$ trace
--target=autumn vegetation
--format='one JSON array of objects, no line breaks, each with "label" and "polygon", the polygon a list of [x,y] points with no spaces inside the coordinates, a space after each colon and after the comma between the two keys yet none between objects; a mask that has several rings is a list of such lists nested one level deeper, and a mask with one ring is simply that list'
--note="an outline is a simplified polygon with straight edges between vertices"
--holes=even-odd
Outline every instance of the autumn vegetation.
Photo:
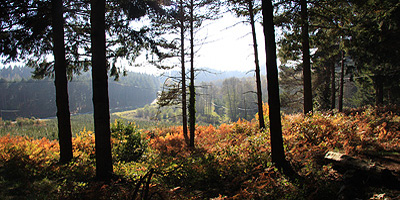
[{"label": "autumn vegetation", "polygon": [[[6,199],[27,198],[32,199],[212,199],[337,199],[337,195],[343,183],[343,175],[334,170],[332,165],[323,161],[323,156],[329,151],[341,152],[359,158],[383,155],[392,155],[399,156],[400,146],[400,109],[396,107],[366,107],[343,112],[316,112],[312,115],[305,116],[301,114],[282,115],[282,126],[286,157],[295,169],[304,179],[300,181],[291,181],[271,164],[269,129],[260,130],[256,119],[250,121],[240,120],[234,123],[196,127],[196,149],[187,149],[181,126],[173,126],[165,128],[140,129],[133,123],[128,123],[118,120],[111,124],[111,136],[114,175],[110,182],[95,181],[95,142],[93,132],[83,129],[72,138],[73,148],[73,161],[66,164],[59,164],[59,143],[55,140],[43,139],[33,139],[35,135],[23,136],[16,136],[12,133],[0,137],[0,195]],[[359,192],[367,199],[378,195],[395,198],[399,195],[399,190],[376,186],[365,185],[365,190]],[[264,105],[265,126],[269,127],[268,114],[268,107]],[[38,126],[46,126],[45,122],[31,122]],[[0,127],[11,125],[1,120]]]}]

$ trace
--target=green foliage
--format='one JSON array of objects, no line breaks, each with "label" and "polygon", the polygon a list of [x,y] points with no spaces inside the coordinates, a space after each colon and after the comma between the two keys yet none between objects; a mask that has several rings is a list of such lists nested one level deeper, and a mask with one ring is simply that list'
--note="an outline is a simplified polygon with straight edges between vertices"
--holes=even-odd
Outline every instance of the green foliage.
[{"label": "green foliage", "polygon": [[221,187],[221,183],[222,179],[220,170],[220,166],[215,158],[212,157],[212,155],[206,155],[201,152],[195,152],[184,159],[178,159],[166,158],[158,161],[162,161],[162,168],[157,169],[162,175],[160,179],[162,183],[174,187],[184,186],[188,189],[193,191],[198,190],[206,191],[212,188],[215,190]]},{"label": "green foliage", "polygon": [[179,118],[180,110],[177,108],[172,107],[168,107],[158,108],[156,105],[152,104],[137,109],[121,112],[112,113],[115,117],[123,119],[126,121],[134,121],[139,128],[144,129],[155,127],[166,127],[174,125],[178,125],[181,119]]},{"label": "green foliage", "polygon": [[302,68],[291,66],[282,65],[278,68],[280,69],[279,73],[280,89],[281,109],[286,113],[294,113],[301,112],[303,108],[302,101],[302,90],[303,92],[301,73]]},{"label": "green foliage", "polygon": [[17,118],[15,124],[16,122],[17,126],[27,126],[25,125],[31,126],[35,124],[37,124],[37,125],[41,123],[37,120],[34,119],[36,118],[29,118],[31,119],[25,118]]},{"label": "green foliage", "polygon": [[[319,110],[325,110],[329,108],[332,89],[330,85],[332,79],[329,68],[333,66],[340,66],[341,54],[344,50],[345,61],[345,75],[350,75],[350,80],[357,82],[356,88],[357,94],[353,97],[354,91],[344,98],[352,99],[348,101],[344,100],[344,105],[351,107],[370,105],[374,103],[373,94],[377,100],[383,99],[383,104],[398,104],[399,85],[397,81],[400,75],[398,70],[399,56],[399,20],[400,8],[397,1],[372,0],[368,1],[347,0],[345,1],[317,1],[313,3],[308,2],[310,32],[310,49],[315,49],[312,53],[313,81],[313,93]],[[278,15],[275,19],[276,24],[283,29],[283,37],[278,41],[279,47],[279,56],[283,64],[281,73],[283,105],[284,107],[293,100],[298,100],[294,94],[302,92],[297,83],[301,78],[301,72],[297,74],[298,78],[293,80],[293,72],[284,68],[301,69],[301,56],[299,6],[297,2],[281,0],[277,2]],[[344,87],[349,87],[346,83]]]},{"label": "green foliage", "polygon": [[355,81],[356,89],[353,96],[348,99],[348,100],[352,106],[357,107],[361,107],[367,105],[373,105],[375,100],[375,91],[373,87],[373,83],[371,79],[367,77],[363,77],[365,78],[360,78]]},{"label": "green foliage", "polygon": [[[31,118],[30,119],[26,118],[18,118],[17,121],[11,121],[7,120],[5,121],[0,120],[0,137],[9,134],[15,136],[27,136],[31,137],[35,139],[39,139],[44,137],[49,139],[54,140],[58,139],[58,132],[57,119],[48,119],[44,120]],[[84,129],[89,131],[93,131],[93,119],[92,115],[87,114],[85,115],[81,115],[71,116],[71,126],[73,134],[77,134]]]},{"label": "green foliage", "polygon": [[196,113],[197,124],[203,125],[201,124],[206,124],[219,125],[222,120],[221,116],[214,112],[210,114],[202,114]]},{"label": "green foliage", "polygon": [[138,130],[134,123],[130,123],[126,126],[122,120],[115,120],[115,122],[111,124],[111,129],[112,137],[117,140],[114,144],[113,148],[113,152],[115,161],[130,162],[139,160],[145,151],[147,147],[147,143],[143,136],[142,137],[142,132]]},{"label": "green foliage", "polygon": [[28,136],[37,139],[45,137],[52,140],[58,138],[57,133],[57,125],[56,120],[40,120],[32,118],[28,119],[29,118],[19,118],[15,121],[11,121],[7,120],[6,121],[0,120],[0,136],[4,136],[8,134],[15,136]]}]

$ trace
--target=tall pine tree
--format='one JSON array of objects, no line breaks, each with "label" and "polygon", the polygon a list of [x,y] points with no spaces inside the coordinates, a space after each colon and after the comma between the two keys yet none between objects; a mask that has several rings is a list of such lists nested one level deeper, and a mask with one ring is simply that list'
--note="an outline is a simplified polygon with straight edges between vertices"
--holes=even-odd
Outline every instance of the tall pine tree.
[{"label": "tall pine tree", "polygon": [[52,0],[52,17],[53,39],[54,64],[55,74],[56,103],[57,107],[58,130],[59,134],[60,154],[60,162],[65,163],[70,162],[73,156],[72,147],[72,135],[71,130],[70,115],[68,93],[67,66],[65,55],[64,40],[64,29],[63,8],[63,4],[62,0]]},{"label": "tall pine tree", "polygon": [[267,65],[268,97],[269,112],[270,126],[271,150],[272,161],[275,163],[276,167],[280,169],[289,176],[293,176],[295,173],[286,159],[284,150],[283,146],[282,129],[280,111],[279,89],[278,76],[277,61],[276,52],[275,31],[273,19],[273,8],[271,0],[263,0],[262,3],[263,23],[264,27],[265,44],[267,61]]},{"label": "tall pine tree", "polygon": [[113,171],[111,151],[110,115],[109,112],[108,81],[106,52],[106,48],[105,5],[105,0],[91,0],[91,13],[90,17],[91,23],[91,38],[92,60],[92,80],[93,94],[94,116],[95,141],[96,157],[96,178],[103,181],[110,181]]}]

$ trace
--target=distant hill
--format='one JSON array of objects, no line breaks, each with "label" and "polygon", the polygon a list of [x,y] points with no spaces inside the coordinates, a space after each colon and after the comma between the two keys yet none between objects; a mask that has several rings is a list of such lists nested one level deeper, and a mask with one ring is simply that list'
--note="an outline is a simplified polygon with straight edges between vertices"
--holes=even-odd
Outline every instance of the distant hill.
[{"label": "distant hill", "polygon": [[[222,80],[233,77],[239,78],[256,76],[254,71],[247,71],[249,72],[241,71],[221,71],[213,69],[207,68],[205,68],[200,70],[196,73],[196,77],[195,81],[198,82],[208,82]],[[164,74],[167,76],[176,77],[180,77],[180,71],[176,70]],[[266,71],[265,66],[259,68],[261,68],[261,72],[264,76],[266,74],[265,71]],[[165,77],[161,77],[162,81],[165,80]]]},{"label": "distant hill", "polygon": [[[29,117],[44,118],[56,116],[55,92],[54,80],[48,78],[41,80],[31,79],[31,73],[32,69],[27,67],[15,67],[13,68],[4,68],[0,70],[0,95],[1,93],[0,104],[1,118],[14,120],[18,117]],[[120,81],[114,81],[111,77],[109,80],[109,89],[110,109],[113,111],[122,111],[141,107],[152,102],[157,96],[157,92],[160,88],[160,78],[152,75],[129,72],[127,76],[120,77]],[[73,81],[69,82],[68,88],[69,92],[69,96],[70,110],[72,114],[85,113],[93,111],[92,102],[92,95],[91,78],[90,73],[84,73],[83,75],[74,77]]]}]

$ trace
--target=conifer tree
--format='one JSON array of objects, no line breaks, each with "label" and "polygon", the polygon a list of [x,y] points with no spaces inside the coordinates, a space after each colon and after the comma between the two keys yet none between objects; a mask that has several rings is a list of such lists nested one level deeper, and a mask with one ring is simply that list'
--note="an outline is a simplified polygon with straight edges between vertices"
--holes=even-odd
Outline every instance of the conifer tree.
[{"label": "conifer tree", "polygon": [[272,1],[268,0],[262,0],[262,9],[264,30],[267,65],[268,97],[269,112],[270,126],[271,150],[272,162],[274,162],[277,168],[282,169],[286,175],[293,176],[295,173],[286,159],[283,146],[282,129],[280,111],[279,89],[277,64],[276,49],[275,34],[273,18],[273,10]]},{"label": "conifer tree", "polygon": [[[219,2],[207,0],[189,1],[180,0],[176,2],[171,1],[171,5],[175,5],[173,9],[168,10],[166,15],[161,19],[157,19],[158,27],[163,34],[169,33],[179,35],[180,44],[171,45],[170,48],[171,52],[169,58],[178,55],[180,56],[181,77],[172,77],[171,81],[176,83],[175,85],[167,81],[168,91],[163,91],[158,99],[159,106],[175,105],[176,101],[170,98],[176,98],[180,96],[180,100],[182,108],[182,120],[184,137],[188,147],[194,148],[195,127],[196,121],[196,111],[195,106],[196,102],[195,98],[196,94],[195,89],[195,72],[194,65],[195,49],[194,38],[195,29],[201,27],[203,21],[215,18],[211,13],[216,13],[217,11]],[[188,87],[189,89],[189,105],[187,101],[186,64],[186,57],[189,53],[190,57],[190,82]],[[185,42],[187,29],[190,33],[189,39],[190,41],[190,53],[186,52]],[[181,85],[180,90],[177,90],[176,84]],[[188,135],[188,115],[189,117],[189,129],[190,135]],[[178,52],[176,47],[180,47]]]},{"label": "conifer tree", "polygon": [[71,161],[73,157],[72,146],[72,135],[71,130],[70,115],[68,93],[67,66],[65,55],[64,40],[64,33],[63,4],[62,0],[52,0],[52,17],[53,39],[54,64],[55,74],[55,82],[56,96],[57,112],[58,126],[60,149],[60,163],[66,163]]},{"label": "conifer tree", "polygon": [[91,14],[90,18],[91,22],[91,36],[92,58],[92,80],[93,94],[94,116],[95,143],[96,155],[96,175],[97,179],[104,181],[110,180],[113,172],[111,149],[110,114],[109,113],[108,84],[106,49],[105,7],[106,3],[105,0],[91,0]]},{"label": "conifer tree", "polygon": [[[2,14],[1,19],[0,53],[7,58],[6,61],[22,61],[27,62],[33,67],[49,68],[52,66],[45,61],[41,63],[32,60],[43,60],[47,54],[54,54],[54,68],[58,127],[58,132],[60,147],[60,162],[65,163],[70,162],[72,158],[72,138],[70,122],[70,116],[68,95],[67,64],[65,56],[64,39],[64,31],[63,4],[62,0],[42,1],[31,1],[27,2],[6,0],[1,3]],[[34,77],[39,78],[43,78],[43,74],[36,73]]]},{"label": "conifer tree", "polygon": [[196,107],[195,109],[196,102],[195,83],[194,62],[194,9],[194,1],[190,0],[190,17],[189,21],[190,25],[190,76],[189,95],[190,93],[189,100],[189,127],[190,135],[189,146],[190,148],[194,148],[195,127],[196,123]]},{"label": "conifer tree", "polygon": [[397,0],[373,0],[364,2],[353,0],[349,0],[352,10],[345,15],[346,19],[351,23],[350,34],[351,36],[349,44],[347,46],[348,53],[356,64],[355,76],[358,78],[354,79],[365,88],[369,87],[369,82],[372,82],[375,90],[375,105],[381,105],[387,103],[392,103],[399,102],[399,85],[397,80],[400,76],[399,64],[400,62],[399,52],[400,46],[400,27],[399,23],[400,11],[400,6]]},{"label": "conifer tree", "polygon": [[301,27],[302,55],[303,57],[302,62],[303,74],[304,108],[304,114],[312,113],[313,109],[312,91],[311,80],[311,71],[310,56],[309,33],[309,24],[308,15],[307,0],[300,0],[300,5],[301,9],[300,13],[301,17],[301,23],[302,21]]},{"label": "conifer tree", "polygon": [[227,2],[231,5],[233,12],[235,12],[238,17],[243,16],[248,17],[248,23],[250,24],[251,28],[252,38],[253,42],[254,58],[255,66],[256,88],[258,111],[259,126],[261,130],[262,129],[265,128],[265,123],[263,113],[262,91],[261,84],[261,78],[259,61],[258,54],[258,48],[256,36],[255,24],[256,22],[255,17],[257,13],[259,10],[259,6],[255,5],[257,1],[251,0],[231,0]]}]

